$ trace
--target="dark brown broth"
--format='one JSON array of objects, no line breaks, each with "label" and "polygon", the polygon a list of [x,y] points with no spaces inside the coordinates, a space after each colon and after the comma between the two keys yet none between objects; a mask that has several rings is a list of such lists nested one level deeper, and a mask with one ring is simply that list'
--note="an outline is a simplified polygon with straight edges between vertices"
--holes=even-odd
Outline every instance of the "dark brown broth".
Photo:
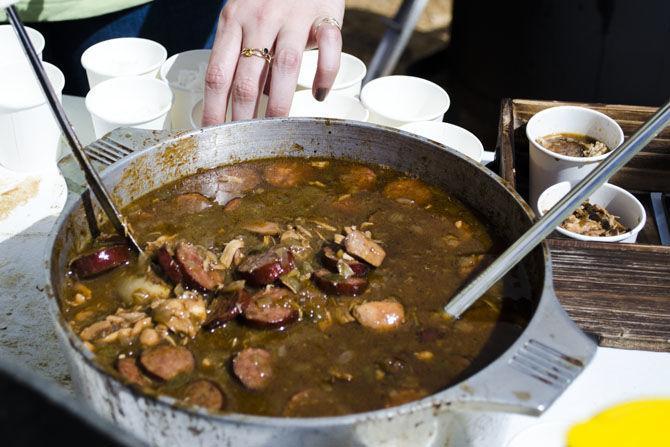
[{"label": "dark brown broth", "polygon": [[[305,389],[318,389],[319,400],[303,416],[333,415],[380,409],[431,394],[452,385],[504,352],[525,327],[529,310],[517,304],[528,298],[528,283],[520,276],[507,278],[505,284],[498,284],[457,322],[446,319],[439,310],[468,277],[458,270],[466,256],[496,253],[501,244],[474,213],[446,192],[430,186],[430,203],[422,206],[384,197],[384,186],[404,176],[394,170],[378,166],[369,166],[378,177],[371,191],[354,191],[339,178],[359,164],[325,159],[329,166],[321,169],[304,162],[304,181],[291,188],[274,188],[264,182],[246,194],[237,210],[227,213],[219,204],[191,215],[176,208],[170,199],[179,193],[198,192],[223,203],[237,195],[223,179],[249,167],[261,176],[264,168],[285,161],[265,160],[215,169],[174,182],[137,200],[125,210],[142,243],[170,234],[220,253],[224,244],[241,233],[246,243],[245,251],[263,240],[241,228],[244,223],[261,219],[285,225],[298,222],[315,236],[312,244],[315,251],[322,243],[316,233],[331,241],[334,233],[314,223],[314,219],[337,228],[371,222],[368,228],[388,253],[382,265],[371,274],[369,289],[359,298],[326,296],[308,282],[299,297],[302,319],[281,330],[251,328],[238,320],[212,331],[201,330],[195,338],[173,337],[193,352],[197,363],[194,373],[163,384],[155,382],[147,390],[181,398],[183,385],[196,378],[208,378],[219,384],[227,398],[226,411],[266,415],[281,415],[292,396]],[[93,291],[93,297],[83,305],[73,306],[66,303],[76,295],[72,286],[66,288],[62,309],[76,333],[125,305],[118,297],[118,288],[129,276],[144,272],[136,261],[83,283]],[[332,314],[347,304],[384,299],[394,297],[404,305],[406,321],[397,331],[378,333],[355,322],[326,324],[328,311]],[[274,374],[270,387],[263,391],[248,391],[231,373],[231,356],[245,347],[261,347],[273,354]],[[116,374],[114,366],[119,355],[136,356],[143,350],[137,340],[125,345],[92,342],[98,360],[103,367]],[[346,203],[345,207],[332,205]]]}]

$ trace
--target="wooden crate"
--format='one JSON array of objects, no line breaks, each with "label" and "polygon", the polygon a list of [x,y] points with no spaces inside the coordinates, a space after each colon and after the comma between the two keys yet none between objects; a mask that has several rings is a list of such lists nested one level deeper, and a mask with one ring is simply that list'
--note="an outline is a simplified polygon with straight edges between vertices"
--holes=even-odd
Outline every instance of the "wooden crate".
[{"label": "wooden crate", "polygon": [[[660,245],[659,231],[651,204],[650,192],[662,192],[667,210],[670,192],[670,128],[668,128],[609,181],[626,189],[640,199],[647,211],[647,222],[636,244],[620,244],[584,242],[566,238],[555,232],[548,239],[552,254],[555,287],[560,301],[572,318],[587,332],[594,335],[602,346],[659,351],[670,351],[670,247]],[[566,104],[588,107],[606,114],[617,121],[629,138],[656,109],[650,107],[600,104],[589,104],[513,99],[504,99],[501,105],[498,140],[500,174],[527,199],[528,189],[528,143],[525,133],[525,125],[532,115],[546,108]]]}]

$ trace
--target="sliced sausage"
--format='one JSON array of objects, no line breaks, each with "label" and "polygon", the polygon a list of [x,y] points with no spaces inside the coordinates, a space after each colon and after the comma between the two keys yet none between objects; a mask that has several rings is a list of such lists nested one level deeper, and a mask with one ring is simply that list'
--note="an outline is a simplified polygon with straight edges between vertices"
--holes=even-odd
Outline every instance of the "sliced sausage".
[{"label": "sliced sausage", "polygon": [[235,197],[227,202],[224,206],[224,211],[229,212],[236,211],[234,210],[238,209],[242,202],[242,199],[239,197]]},{"label": "sliced sausage", "polygon": [[248,255],[239,266],[238,271],[241,276],[255,285],[260,286],[270,284],[277,280],[281,275],[289,272],[295,268],[294,258],[290,250],[284,247],[274,247],[265,252],[254,255]]},{"label": "sliced sausage", "polygon": [[343,242],[343,244],[347,252],[352,255],[361,259],[375,267],[379,267],[382,263],[386,255],[384,249],[378,244],[368,237],[362,232],[357,230],[353,230],[348,233]]},{"label": "sliced sausage", "polygon": [[163,246],[157,251],[156,258],[157,262],[160,267],[165,275],[173,284],[177,284],[181,283],[183,279],[183,275],[180,267],[174,259],[168,250],[167,246]]},{"label": "sliced sausage", "polygon": [[263,174],[266,181],[271,185],[278,188],[289,188],[294,187],[306,180],[308,172],[308,167],[301,162],[290,160],[279,160],[265,167]]},{"label": "sliced sausage", "polygon": [[132,357],[124,357],[126,358],[119,359],[116,364],[116,368],[120,375],[129,383],[140,386],[146,386],[150,384],[149,379],[143,375],[137,364],[137,359]]},{"label": "sliced sausage", "polygon": [[259,174],[253,167],[242,165],[235,165],[217,171],[218,179],[218,190],[224,192],[245,192],[254,189],[261,181]]},{"label": "sliced sausage", "polygon": [[354,307],[352,314],[361,325],[377,331],[388,331],[396,329],[404,323],[405,316],[403,305],[394,300],[388,299],[387,300],[367,302]]},{"label": "sliced sausage", "polygon": [[231,297],[223,297],[215,298],[211,303],[207,311],[208,315],[202,327],[208,330],[217,328],[234,319],[244,311],[250,302],[250,295],[243,289],[237,292]]},{"label": "sliced sausage", "polygon": [[335,295],[354,296],[362,294],[368,288],[368,280],[364,277],[359,277],[353,276],[345,279],[343,276],[333,273],[326,269],[320,269],[312,273],[312,278],[317,287],[326,294]]},{"label": "sliced sausage", "polygon": [[206,292],[215,290],[218,286],[223,284],[224,279],[219,271],[213,270],[207,270],[205,267],[205,257],[203,253],[204,249],[188,243],[181,242],[177,246],[175,255],[175,259],[183,275],[184,283],[187,287]]},{"label": "sliced sausage", "polygon": [[100,248],[78,257],[71,262],[70,267],[75,274],[80,278],[89,278],[108,271],[112,269],[128,263],[131,258],[131,251],[128,245],[124,244],[119,244]]},{"label": "sliced sausage", "polygon": [[170,200],[171,206],[177,209],[184,214],[191,214],[200,212],[213,206],[213,204],[211,200],[200,193],[192,192],[190,193],[179,194]]},{"label": "sliced sausage", "polygon": [[143,368],[154,377],[164,381],[169,381],[181,374],[187,374],[192,372],[195,366],[195,361],[193,355],[187,348],[180,346],[163,345],[143,352],[140,357],[140,362]]},{"label": "sliced sausage", "polygon": [[254,222],[246,224],[242,228],[254,233],[262,235],[269,235],[273,236],[277,235],[282,231],[277,223],[273,222],[263,221],[265,222]]},{"label": "sliced sausage", "polygon": [[432,198],[432,193],[429,187],[424,183],[416,179],[406,178],[402,178],[389,183],[384,189],[384,196],[394,200],[405,200],[410,201],[420,206],[426,205]]},{"label": "sliced sausage", "polygon": [[253,325],[260,327],[280,327],[292,322],[298,317],[298,312],[295,308],[292,301],[293,293],[286,289],[280,288],[271,288],[259,291],[251,297],[249,303],[243,311],[243,315],[246,320]]},{"label": "sliced sausage", "polygon": [[322,248],[321,256],[322,264],[333,272],[339,272],[338,267],[338,262],[341,261],[345,262],[351,269],[354,273],[355,276],[363,277],[366,276],[369,271],[369,267],[367,264],[353,260],[342,259],[337,256],[336,248],[332,246],[327,245]]},{"label": "sliced sausage", "polygon": [[268,386],[273,376],[272,356],[269,352],[263,349],[255,348],[246,348],[235,356],[233,360],[233,371],[235,375],[246,388],[256,391],[262,390]]},{"label": "sliced sausage", "polygon": [[210,411],[218,411],[223,409],[226,403],[226,399],[225,395],[218,385],[209,380],[203,379],[199,379],[188,384],[185,388],[183,394],[183,402],[188,405],[198,406],[206,409]]},{"label": "sliced sausage", "polygon": [[373,170],[365,166],[352,166],[348,171],[340,175],[339,179],[343,186],[352,192],[372,189],[375,185],[377,177]]}]

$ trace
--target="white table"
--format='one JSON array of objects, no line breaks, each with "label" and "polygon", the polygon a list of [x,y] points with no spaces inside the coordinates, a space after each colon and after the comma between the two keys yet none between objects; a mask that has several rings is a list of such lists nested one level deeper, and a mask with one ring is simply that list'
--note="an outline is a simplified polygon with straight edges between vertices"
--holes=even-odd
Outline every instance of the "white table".
[{"label": "white table", "polygon": [[[8,236],[0,223],[0,286],[2,293],[0,300],[0,355],[13,359],[34,370],[55,379],[65,387],[70,386],[62,350],[56,336],[48,313],[44,295],[39,290],[45,283],[43,260],[47,234],[56,219],[53,212],[37,217],[34,224],[17,235]],[[481,413],[472,417],[470,424],[474,434],[470,440],[472,445],[479,447],[504,446],[516,435],[526,428],[540,423],[580,421],[613,404],[632,399],[663,396],[670,397],[670,353],[659,353],[603,348],[599,348],[591,364],[555,404],[539,418],[515,415]],[[91,122],[82,99],[65,96],[63,103],[84,145],[94,140]],[[537,439],[537,446],[549,446],[548,439]]]}]

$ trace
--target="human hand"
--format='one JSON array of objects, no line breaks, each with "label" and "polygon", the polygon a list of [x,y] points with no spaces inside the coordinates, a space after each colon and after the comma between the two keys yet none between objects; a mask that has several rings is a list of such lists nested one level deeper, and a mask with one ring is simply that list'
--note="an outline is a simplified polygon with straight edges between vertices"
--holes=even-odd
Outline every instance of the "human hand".
[{"label": "human hand", "polygon": [[[344,12],[344,0],[229,0],[221,13],[212,52],[206,74],[202,126],[213,125],[225,122],[229,95],[231,100],[233,120],[252,119],[255,115],[259,98],[265,89],[269,86],[269,99],[266,117],[287,116],[297,82],[303,51],[308,48],[319,47],[318,66],[313,86],[313,95],[318,100],[323,101],[332,87],[339,68],[342,43],[341,33],[336,23],[342,24]],[[248,48],[262,50],[249,57],[242,56],[241,51]],[[273,56],[270,64],[263,58],[261,53],[266,47]]]}]

